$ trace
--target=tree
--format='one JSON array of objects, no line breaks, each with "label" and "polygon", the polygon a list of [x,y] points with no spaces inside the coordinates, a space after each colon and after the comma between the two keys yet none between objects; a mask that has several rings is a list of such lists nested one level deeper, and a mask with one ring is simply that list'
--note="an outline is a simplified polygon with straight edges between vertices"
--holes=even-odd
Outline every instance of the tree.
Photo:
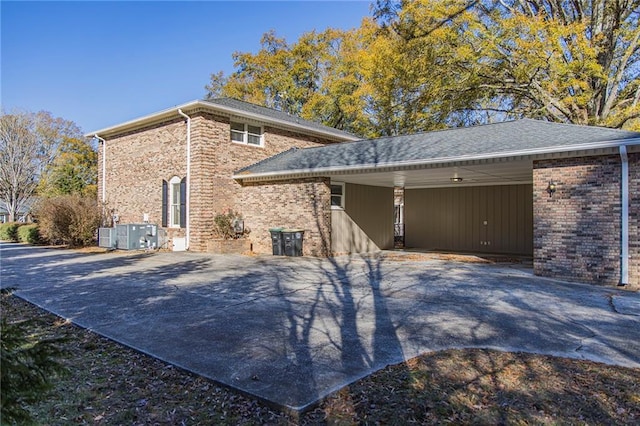
[{"label": "tree", "polygon": [[0,324],[0,350],[2,362],[0,366],[0,416],[3,424],[30,424],[35,421],[25,406],[34,404],[44,399],[49,391],[53,386],[53,379],[68,372],[67,368],[61,363],[61,359],[69,353],[61,346],[66,340],[61,338],[53,338],[34,333],[35,325],[33,320],[10,322],[5,314],[7,310],[5,305],[11,293],[11,289],[1,289],[1,302],[3,315]]},{"label": "tree", "polygon": [[60,118],[55,118],[48,112],[29,113],[23,112],[16,112],[8,114],[3,112],[0,116],[0,198],[6,205],[9,215],[9,220],[14,221],[17,213],[28,201],[33,196],[43,172],[50,166],[64,137],[80,137],[80,130],[74,123]]},{"label": "tree", "polygon": [[75,138],[64,136],[61,142],[54,160],[44,172],[37,189],[38,195],[53,196],[75,194],[95,196],[97,189],[97,166],[98,156],[96,147],[85,139]]},{"label": "tree", "polygon": [[229,96],[261,104],[367,137],[408,133],[526,116],[560,122],[626,128],[640,128],[640,31],[638,23],[640,0],[379,0],[374,9],[375,20],[364,19],[360,28],[348,31],[328,30],[303,34],[295,43],[288,43],[273,32],[265,33],[259,53],[234,53],[236,71],[226,78],[221,72],[210,77],[209,96]]},{"label": "tree", "polygon": [[456,88],[460,96],[477,99],[467,113],[482,111],[518,116],[542,117],[553,121],[606,126],[617,128],[640,127],[637,120],[640,115],[640,59],[638,18],[640,14],[640,0],[501,0],[497,1],[424,0],[399,2],[381,1],[377,4],[376,14],[382,27],[390,28],[400,37],[409,42],[421,40],[428,44],[437,39],[438,31],[448,30],[452,50],[462,54],[446,62],[446,67],[460,77]]},{"label": "tree", "polygon": [[371,128],[364,110],[364,96],[360,91],[363,83],[358,56],[365,50],[360,30],[346,31],[328,29],[320,33],[312,32],[303,34],[296,43],[290,44],[271,31],[262,37],[260,50],[257,54],[236,52],[234,56],[236,70],[229,77],[220,73],[212,74],[210,84],[206,86],[207,98],[226,96],[259,104],[323,123],[341,129],[357,133]]}]

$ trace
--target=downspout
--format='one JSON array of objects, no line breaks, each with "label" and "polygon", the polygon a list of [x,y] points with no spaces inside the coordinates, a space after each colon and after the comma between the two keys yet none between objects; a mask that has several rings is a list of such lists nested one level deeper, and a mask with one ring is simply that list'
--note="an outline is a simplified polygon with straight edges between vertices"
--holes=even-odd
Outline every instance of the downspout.
[{"label": "downspout", "polygon": [[187,168],[186,175],[186,239],[185,249],[189,251],[190,243],[190,185],[191,163],[191,118],[187,115],[179,108],[177,112],[187,120],[187,143],[186,164]]},{"label": "downspout", "polygon": [[621,275],[619,286],[624,286],[628,284],[629,278],[629,166],[626,146],[621,145],[619,149],[620,150],[621,164],[621,205],[622,209],[621,216]]},{"label": "downspout", "polygon": [[106,216],[106,210],[105,212],[106,206],[106,140],[100,137],[96,134],[94,134],[94,137],[99,140],[102,144],[102,199],[103,221]]}]

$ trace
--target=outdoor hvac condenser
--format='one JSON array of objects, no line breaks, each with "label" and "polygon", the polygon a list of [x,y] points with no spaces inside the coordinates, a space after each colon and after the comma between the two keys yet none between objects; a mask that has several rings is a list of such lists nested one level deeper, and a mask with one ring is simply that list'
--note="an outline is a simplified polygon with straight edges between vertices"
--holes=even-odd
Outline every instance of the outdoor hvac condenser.
[{"label": "outdoor hvac condenser", "polygon": [[154,249],[158,247],[158,226],[154,224],[120,224],[115,227],[116,233],[116,248],[126,250]]},{"label": "outdoor hvac condenser", "polygon": [[108,248],[116,248],[116,237],[115,228],[99,228],[98,243],[99,247]]}]

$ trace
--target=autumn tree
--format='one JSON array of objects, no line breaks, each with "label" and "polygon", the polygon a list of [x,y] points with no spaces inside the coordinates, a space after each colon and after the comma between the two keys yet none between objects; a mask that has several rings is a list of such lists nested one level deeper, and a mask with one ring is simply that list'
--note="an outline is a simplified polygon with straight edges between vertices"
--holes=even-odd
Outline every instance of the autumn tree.
[{"label": "autumn tree", "polygon": [[60,118],[54,118],[49,112],[40,112],[36,113],[22,112],[6,113],[2,112],[0,116],[0,200],[4,202],[9,214],[9,220],[14,222],[17,212],[24,206],[33,195],[43,174],[52,163],[62,142],[65,137],[80,137],[80,131],[74,123]]},{"label": "autumn tree", "polygon": [[333,30],[305,33],[292,44],[270,32],[264,35],[259,53],[234,53],[236,70],[230,75],[212,74],[207,96],[230,96],[278,109],[367,137],[408,133],[453,126],[469,125],[525,116],[578,124],[600,125],[618,128],[640,128],[640,62],[638,18],[640,11],[640,0],[378,0],[374,9],[374,19],[365,18],[359,28],[347,31]]},{"label": "autumn tree", "polygon": [[454,88],[461,97],[475,98],[475,105],[466,113],[491,112],[511,116],[542,117],[553,121],[623,128],[639,127],[637,119],[640,115],[640,60],[638,19],[640,12],[640,0],[502,0],[498,1],[422,0],[418,1],[378,1],[376,13],[381,26],[389,28],[408,43],[421,41],[427,44],[440,41],[442,30],[447,30],[451,49],[457,57],[449,58],[443,63],[460,81]]},{"label": "autumn tree", "polygon": [[304,34],[292,45],[272,31],[264,35],[261,41],[261,48],[256,54],[236,52],[233,57],[236,69],[229,77],[220,72],[211,75],[211,83],[206,86],[208,98],[226,96],[259,104],[323,123],[333,127],[359,134],[367,132],[371,127],[364,102],[365,97],[361,92],[363,80],[359,55],[365,49],[359,30],[345,31],[330,29],[321,32],[310,32]]},{"label": "autumn tree", "polygon": [[95,146],[85,139],[73,137],[63,137],[53,161],[44,172],[37,189],[38,195],[51,196],[75,194],[91,196],[95,196],[97,189],[97,168],[98,154]]}]

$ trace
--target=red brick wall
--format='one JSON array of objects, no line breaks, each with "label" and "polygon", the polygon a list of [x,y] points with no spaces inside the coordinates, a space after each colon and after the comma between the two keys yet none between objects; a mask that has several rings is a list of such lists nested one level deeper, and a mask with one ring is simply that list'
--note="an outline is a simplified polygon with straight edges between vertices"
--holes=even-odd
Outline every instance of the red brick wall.
[{"label": "red brick wall", "polygon": [[[243,213],[236,203],[242,187],[231,178],[235,171],[294,147],[309,147],[329,143],[329,141],[265,126],[264,131],[264,148],[233,143],[230,139],[229,118],[201,112],[191,114],[191,154],[190,229],[191,235],[190,250],[205,251],[207,242],[212,236],[213,219],[215,215],[232,209]],[[173,176],[186,177],[186,122],[182,117],[106,140],[106,179],[107,209],[112,209],[120,216],[120,223],[140,223],[144,213],[148,213],[150,222],[160,224],[162,211],[162,179],[169,181]],[[184,229],[168,228],[169,237],[184,236]],[[102,197],[101,153],[100,152],[99,197]]]},{"label": "red brick wall", "polygon": [[[170,122],[155,126],[136,133],[130,133],[120,137],[106,140],[106,201],[109,209],[114,209],[119,216],[121,223],[142,223],[144,213],[149,213],[150,223],[161,223],[162,205],[162,179],[169,181],[174,176],[184,177],[186,173],[186,126],[183,120],[177,119]],[[102,177],[100,173],[99,189],[100,198],[102,193]]]},{"label": "red brick wall", "polygon": [[[555,277],[603,285],[617,285],[620,280],[621,190],[621,161],[619,155],[535,161],[533,167],[534,227],[534,272],[539,275]],[[640,180],[638,169],[638,154],[632,156],[630,193],[632,193],[630,225],[630,238],[632,250],[631,284],[638,285],[638,232]],[[551,196],[545,191],[550,180],[557,182],[557,191]]]},{"label": "red brick wall", "polygon": [[253,183],[247,184],[243,187],[238,206],[242,210],[245,220],[245,226],[251,229],[250,237],[255,252],[267,254],[272,253],[272,249],[269,228],[276,227],[298,228],[305,230],[303,245],[303,255],[326,256],[330,254],[331,213],[329,180],[323,178],[283,181],[267,183]]}]

